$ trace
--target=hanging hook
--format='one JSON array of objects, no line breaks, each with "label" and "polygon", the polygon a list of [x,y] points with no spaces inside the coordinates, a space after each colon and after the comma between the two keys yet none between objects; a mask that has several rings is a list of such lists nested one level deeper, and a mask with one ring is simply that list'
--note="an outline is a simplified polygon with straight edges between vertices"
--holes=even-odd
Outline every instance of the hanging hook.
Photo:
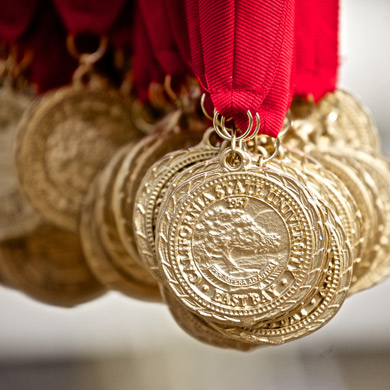
[{"label": "hanging hook", "polygon": [[200,103],[203,114],[207,117],[206,118],[212,121],[213,121],[213,118],[210,116],[205,108],[205,99],[206,95],[204,92],[201,97]]},{"label": "hanging hook", "polygon": [[66,43],[68,51],[71,55],[81,63],[88,65],[94,64],[101,59],[106,52],[108,44],[108,38],[104,35],[100,36],[99,42],[99,46],[95,52],[87,53],[82,53],[77,49],[75,41],[76,37],[75,34],[69,34],[66,39]]},{"label": "hanging hook", "polygon": [[167,94],[171,99],[174,103],[178,103],[180,100],[176,93],[173,91],[172,86],[172,76],[167,74],[164,79],[164,89]]},{"label": "hanging hook", "polygon": [[[247,112],[248,120],[248,126],[246,130],[241,136],[237,137],[237,140],[249,141],[251,139],[257,134],[260,128],[260,118],[258,113],[256,113],[256,126],[255,130],[252,135],[248,135],[251,133],[253,126],[253,117],[252,113],[248,110]],[[221,126],[223,132],[224,132],[225,136],[231,136],[234,132],[235,131],[231,129],[232,133],[230,135],[225,125],[225,117],[221,115]]]},{"label": "hanging hook", "polygon": [[279,134],[279,138],[283,138],[291,127],[292,119],[292,117],[291,110],[289,109],[286,114],[285,118],[283,122],[282,128]]},{"label": "hanging hook", "polygon": [[[248,110],[247,112],[248,120],[248,126],[245,132],[238,137],[234,138],[238,141],[242,140],[246,142],[252,139],[257,135],[260,128],[260,117],[258,113],[256,113],[256,127],[253,133],[249,135],[253,127],[253,117],[252,113]],[[215,109],[213,120],[213,125],[216,132],[220,137],[226,140],[231,140],[234,134],[235,136],[234,130],[230,135],[225,126],[225,118],[222,114],[220,124],[218,120],[219,113]]]},{"label": "hanging hook", "polygon": [[264,166],[264,164],[276,157],[279,152],[280,148],[280,139],[278,136],[275,140],[275,147],[273,152],[269,157],[265,157],[262,155],[260,155],[259,160],[259,166]]},{"label": "hanging hook", "polygon": [[245,142],[247,142],[251,140],[257,136],[260,129],[260,123],[261,125],[260,117],[257,111],[256,114],[256,127],[252,134],[250,135],[245,138]]}]

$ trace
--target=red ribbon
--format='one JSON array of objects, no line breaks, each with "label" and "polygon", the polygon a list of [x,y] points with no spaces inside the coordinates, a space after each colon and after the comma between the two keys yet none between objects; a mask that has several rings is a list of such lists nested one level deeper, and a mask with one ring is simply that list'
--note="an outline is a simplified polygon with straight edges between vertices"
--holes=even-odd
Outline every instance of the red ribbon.
[{"label": "red ribbon", "polygon": [[99,35],[106,34],[117,18],[126,1],[127,0],[53,0],[67,28],[70,33],[78,34],[89,33]]},{"label": "red ribbon", "polygon": [[[188,73],[188,69],[180,53],[169,19],[168,9],[172,8],[175,3],[167,4],[165,0],[138,0],[138,5],[144,20],[145,24],[155,57],[158,61],[165,74],[183,76]],[[173,21],[172,27],[173,25],[178,21]]]},{"label": "red ribbon", "polygon": [[18,46],[22,52],[31,50],[33,54],[33,58],[32,62],[27,69],[27,77],[31,83],[36,84],[39,92],[43,92],[49,89],[59,87],[69,83],[73,72],[77,63],[68,53],[66,46],[66,32],[57,14],[51,4],[45,4],[45,7],[40,8],[30,27],[22,37],[18,41]]},{"label": "red ribbon", "polygon": [[13,0],[11,1],[4,1],[0,2],[0,40],[7,43],[14,43],[23,33],[26,30],[30,23],[36,10],[39,0]]},{"label": "red ribbon", "polygon": [[131,54],[133,50],[134,34],[134,5],[131,0],[127,0],[124,7],[119,14],[118,18],[114,24],[110,29],[107,34],[109,37],[110,41],[115,49],[126,50],[126,54]]},{"label": "red ribbon", "polygon": [[162,84],[165,75],[154,55],[151,44],[142,14],[136,5],[135,10],[134,41],[134,52],[135,58],[133,67],[134,79],[134,90],[136,95],[142,102],[146,102],[148,99],[148,92],[150,83],[154,81]]},{"label": "red ribbon", "polygon": [[246,113],[248,109],[253,115],[258,111],[261,121],[260,132],[276,138],[280,130],[292,96],[292,71],[294,55],[294,0],[259,0],[255,2],[250,0],[186,0],[188,26],[191,51],[191,62],[193,70],[204,89],[208,92],[217,111],[226,117],[232,116],[240,128],[245,129],[247,121]]},{"label": "red ribbon", "polygon": [[339,12],[339,0],[296,0],[296,23],[295,27],[296,45],[296,83],[294,95],[306,97],[311,93],[316,101],[320,100],[327,92],[332,92],[336,89],[338,65],[338,34]]},{"label": "red ribbon", "polygon": [[191,59],[191,55],[188,32],[186,16],[186,6],[184,0],[165,0],[164,2],[168,15],[168,19],[165,23],[169,23],[175,42],[183,62],[187,68],[187,73],[192,73],[190,66]]}]

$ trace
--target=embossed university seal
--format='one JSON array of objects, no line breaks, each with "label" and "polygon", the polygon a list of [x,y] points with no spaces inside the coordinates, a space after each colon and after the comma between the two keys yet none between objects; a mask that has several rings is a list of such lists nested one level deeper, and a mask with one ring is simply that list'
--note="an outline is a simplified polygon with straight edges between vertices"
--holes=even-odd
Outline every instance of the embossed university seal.
[{"label": "embossed university seal", "polygon": [[[319,233],[307,211],[311,206],[309,198],[304,188],[290,177],[275,171],[259,169],[257,171],[233,172],[205,175],[204,179],[190,191],[181,197],[175,210],[165,210],[173,216],[169,237],[160,237],[158,245],[168,245],[167,258],[159,259],[170,286],[188,308],[203,316],[217,321],[248,325],[286,312],[297,305],[308,293],[305,283],[310,272],[315,265],[313,261],[314,241],[313,234]],[[179,187],[175,194],[181,193]]]}]

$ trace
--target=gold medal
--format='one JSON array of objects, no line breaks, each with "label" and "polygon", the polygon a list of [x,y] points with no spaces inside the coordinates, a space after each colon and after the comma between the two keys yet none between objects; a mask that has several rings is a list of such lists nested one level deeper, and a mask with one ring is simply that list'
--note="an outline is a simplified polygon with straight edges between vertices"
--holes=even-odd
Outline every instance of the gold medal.
[{"label": "gold medal", "polygon": [[157,131],[141,140],[123,160],[118,172],[114,187],[112,199],[112,205],[119,235],[122,242],[129,255],[133,258],[141,262],[136,245],[133,227],[133,214],[136,195],[143,178],[150,167],[163,156],[175,150],[184,148],[196,145],[202,139],[203,131],[193,131],[189,130],[185,131],[175,129],[166,131]]},{"label": "gold medal", "polygon": [[[124,144],[140,137],[140,133],[130,126],[131,120],[130,114],[131,104],[123,95],[111,88],[94,74],[90,75],[90,81],[86,85],[81,81],[85,75],[82,65],[75,73],[73,84],[46,94],[34,103],[25,113],[19,125],[16,152],[16,164],[22,188],[35,208],[46,218],[53,223],[68,230],[76,232],[81,205],[83,199],[93,178],[104,166],[117,149]],[[91,67],[96,58],[92,57],[93,62],[87,64]],[[79,58],[92,58],[85,55]]]},{"label": "gold medal", "polygon": [[89,301],[104,293],[104,288],[93,276],[86,264],[78,237],[74,234],[63,231],[53,226],[43,225],[24,237],[0,245],[0,271],[11,284],[33,298],[46,303],[59,306],[70,307]]},{"label": "gold medal", "polygon": [[[174,190],[180,185],[184,183],[192,187],[196,184],[194,177],[200,172],[212,171],[217,168],[219,164],[218,159],[211,159],[197,164],[186,169],[175,177],[166,193],[165,198],[170,200],[170,203],[177,204],[181,201],[177,192],[172,198],[171,196]],[[315,284],[318,277],[320,277],[320,272],[323,265],[321,262],[321,258],[323,258],[323,251],[326,246],[326,236],[321,237],[320,241],[316,242],[314,246],[316,249],[315,262],[313,259],[313,264],[316,264],[316,269],[314,269],[310,272],[311,278],[307,280],[307,284]],[[275,161],[276,169],[283,171],[283,173],[289,174],[306,184],[306,180],[300,171],[292,165],[282,164],[278,161],[272,160],[271,165]],[[167,204],[163,204],[160,211],[161,218],[167,219],[168,223],[160,224],[160,234],[164,236],[169,236],[170,223],[168,221],[171,215],[164,212],[174,206]],[[312,204],[311,215],[311,220],[315,223],[323,218],[319,209],[322,205],[318,203],[316,205]],[[153,266],[158,268],[158,262]],[[162,257],[167,256],[166,252]],[[155,275],[159,278],[159,273]]]},{"label": "gold medal", "polygon": [[379,138],[377,130],[371,115],[361,102],[351,94],[342,90],[338,90],[334,92],[326,94],[316,105],[311,101],[307,101],[300,98],[295,98],[292,103],[291,107],[292,123],[291,128],[283,137],[283,142],[290,146],[302,149],[309,144],[313,144],[319,146],[324,146],[339,145],[359,148],[368,146],[378,150],[379,144]]},{"label": "gold medal", "polygon": [[323,236],[307,215],[306,208],[312,207],[303,189],[288,177],[270,171],[262,172],[248,172],[242,173],[227,173],[212,177],[182,200],[178,209],[164,211],[171,216],[170,237],[157,235],[157,246],[169,245],[169,258],[160,258],[160,264],[166,276],[167,284],[188,308],[205,317],[223,322],[252,324],[264,318],[273,318],[299,304],[309,292],[307,281],[313,268],[313,233]]},{"label": "gold medal", "polygon": [[357,281],[351,288],[351,294],[373,286],[379,283],[390,275],[390,221],[388,217],[390,210],[390,171],[386,162],[378,154],[375,156],[359,151],[350,150],[348,149],[338,155],[342,162],[348,163],[352,167],[357,170],[359,169],[363,170],[367,187],[372,188],[375,193],[375,204],[378,218],[378,222],[376,226],[374,246],[370,252],[370,256],[362,263],[361,268],[357,274]]},{"label": "gold medal", "polygon": [[182,306],[166,288],[162,288],[164,300],[167,304],[170,311],[177,323],[186,333],[200,341],[213,346],[223,348],[229,348],[244,351],[248,351],[258,347],[252,344],[241,342],[225,336],[216,330],[205,320],[197,316],[186,308]]},{"label": "gold medal", "polygon": [[333,93],[329,93],[324,96],[318,104],[318,109],[322,119],[322,133],[315,142],[318,145],[324,146],[339,145],[345,145],[349,147],[370,147],[374,149],[378,149],[380,144],[378,131],[376,127],[371,114],[365,106],[353,95],[343,90],[338,90]]},{"label": "gold medal", "polygon": [[92,185],[84,202],[80,228],[82,242],[88,263],[98,279],[105,285],[111,288],[133,297],[145,300],[161,300],[158,287],[151,275],[129,256],[123,247],[117,232],[111,206],[112,187],[122,160],[134,144],[129,144],[118,151]]},{"label": "gold medal", "polygon": [[214,129],[209,129],[200,144],[187,150],[182,150],[170,153],[150,167],[138,189],[135,201],[134,216],[134,230],[136,242],[141,261],[154,273],[158,270],[155,252],[155,227],[160,205],[167,189],[178,174],[199,162],[206,161],[215,157],[218,153],[219,148],[212,145],[209,138],[215,133]]},{"label": "gold medal", "polygon": [[330,219],[329,231],[331,236],[330,245],[328,249],[328,262],[327,267],[323,270],[324,276],[323,281],[310,301],[300,307],[277,319],[259,323],[252,327],[243,328],[241,327],[221,326],[221,324],[210,322],[213,327],[224,335],[235,339],[244,342],[263,345],[264,344],[279,345],[305,336],[319,329],[332,319],[340,308],[346,297],[352,276],[352,271],[350,253],[350,249],[345,236],[340,236],[337,232],[342,232],[343,228],[333,229],[340,223],[335,219]]},{"label": "gold medal", "polygon": [[[188,183],[184,183],[173,192],[161,213],[156,234],[156,244],[160,267],[167,287],[179,298],[182,303],[196,314],[208,319],[224,323],[252,325],[264,318],[279,316],[299,304],[310,291],[309,275],[315,267],[313,258],[318,259],[320,268],[322,257],[316,258],[317,244],[324,240],[324,233],[320,221],[313,221],[309,214],[315,207],[309,194],[297,181],[281,172],[253,165],[251,156],[241,149],[227,149],[220,154],[220,167],[197,175]],[[164,234],[169,224],[169,235]]]},{"label": "gold medal", "polygon": [[[20,237],[34,230],[40,224],[41,219],[23,195],[20,190],[17,174],[14,163],[14,158],[13,153],[16,129],[21,117],[23,113],[32,101],[32,94],[27,93],[24,89],[17,89],[14,87],[21,80],[14,80],[8,79],[12,76],[5,76],[3,81],[0,73],[0,84],[3,84],[0,89],[0,241]],[[2,70],[5,73],[10,72],[12,75],[12,69],[7,69],[7,66],[15,66],[14,61],[6,61]]]}]

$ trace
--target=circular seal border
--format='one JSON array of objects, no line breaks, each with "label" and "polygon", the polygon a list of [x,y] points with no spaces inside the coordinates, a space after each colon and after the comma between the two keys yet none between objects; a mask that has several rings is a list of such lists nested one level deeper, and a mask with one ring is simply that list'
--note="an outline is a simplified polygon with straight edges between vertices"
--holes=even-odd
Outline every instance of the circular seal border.
[{"label": "circular seal border", "polygon": [[[287,300],[297,293],[299,288],[304,284],[311,261],[313,246],[311,245],[313,241],[312,232],[310,226],[309,218],[303,206],[299,207],[299,202],[295,197],[299,194],[299,199],[306,198],[306,195],[298,182],[294,181],[296,185],[295,192],[298,188],[298,194],[295,195],[287,189],[282,188],[282,191],[286,193],[286,198],[293,200],[295,208],[299,210],[298,215],[304,220],[305,234],[308,238],[308,245],[306,249],[305,261],[301,268],[299,276],[294,286],[286,293],[281,297],[273,300],[271,304],[266,304],[257,309],[247,310],[224,309],[206,301],[193,292],[182,275],[175,260],[176,234],[179,224],[179,220],[193,200],[202,190],[218,183],[223,179],[246,179],[258,181],[261,180],[270,182],[270,186],[278,188],[285,186],[290,182],[292,178],[266,171],[247,171],[243,173],[221,173],[216,177],[206,178],[204,182],[198,185],[193,193],[189,193],[186,199],[182,200],[179,210],[175,210],[176,217],[172,221],[172,225],[170,233],[169,246],[169,265],[166,260],[161,263],[168,280],[168,284],[177,295],[179,286],[182,286],[180,298],[187,307],[204,316],[213,318],[224,322],[228,321],[239,322],[241,319],[230,317],[233,316],[245,317],[250,316],[249,322],[257,321],[261,318],[268,316],[273,316],[273,311],[279,312],[279,315],[295,306],[298,302],[291,300],[287,303]],[[172,280],[172,273],[166,267],[173,268],[177,280]],[[307,289],[304,292],[298,295],[300,299],[307,294]],[[279,180],[275,180],[276,174]],[[281,305],[284,305],[280,313]]]}]

